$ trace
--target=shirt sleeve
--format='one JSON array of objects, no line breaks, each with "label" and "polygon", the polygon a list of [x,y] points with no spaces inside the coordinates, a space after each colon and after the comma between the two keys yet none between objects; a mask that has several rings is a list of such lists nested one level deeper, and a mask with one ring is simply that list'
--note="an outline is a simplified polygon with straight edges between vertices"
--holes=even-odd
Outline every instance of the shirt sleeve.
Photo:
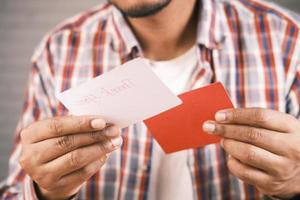
[{"label": "shirt sleeve", "polygon": [[294,80],[288,96],[288,112],[300,120],[300,74],[299,69],[296,73],[296,76]]},{"label": "shirt sleeve", "polygon": [[296,74],[290,89],[287,98],[287,112],[290,114],[294,116],[300,120],[300,72],[299,67],[298,70],[297,69]]},{"label": "shirt sleeve", "polygon": [[[286,109],[286,113],[290,114],[299,119],[300,119],[300,27],[293,25],[289,25],[286,29],[282,29],[283,33],[293,33],[291,34],[285,34],[285,38],[281,44],[282,49],[283,53],[283,59],[284,69],[286,77],[284,85],[285,85],[286,97],[285,95]],[[300,16],[299,19],[300,21]]]},{"label": "shirt sleeve", "polygon": [[21,130],[32,122],[51,117],[55,115],[55,103],[56,99],[54,94],[54,90],[52,69],[50,52],[46,45],[42,45],[43,49],[35,51],[37,56],[33,59],[27,88],[26,90],[25,99],[22,112],[16,131],[14,142],[13,150],[10,157],[9,164],[9,174],[7,178],[0,186],[0,199],[23,199],[30,200],[37,199],[34,188],[32,179],[26,174],[19,164],[19,159],[22,147],[20,141],[20,134]]}]

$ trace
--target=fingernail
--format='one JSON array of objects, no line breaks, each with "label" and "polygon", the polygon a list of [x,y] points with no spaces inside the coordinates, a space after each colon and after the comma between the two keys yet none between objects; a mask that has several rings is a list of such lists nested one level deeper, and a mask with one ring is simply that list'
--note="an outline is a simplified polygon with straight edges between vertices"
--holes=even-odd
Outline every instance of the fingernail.
[{"label": "fingernail", "polygon": [[208,133],[213,133],[215,131],[216,127],[214,123],[210,122],[205,122],[203,125],[203,130]]},{"label": "fingernail", "polygon": [[226,159],[228,163],[232,158],[232,156],[226,152],[225,156],[226,154]]},{"label": "fingernail", "polygon": [[116,137],[118,138],[113,138],[111,141],[112,144],[115,148],[120,146],[122,143],[122,138],[120,137]]},{"label": "fingernail", "polygon": [[111,127],[109,127],[105,129],[104,134],[109,137],[115,137],[120,135],[120,129],[116,128],[118,127],[113,126]]},{"label": "fingernail", "polygon": [[106,123],[105,122],[103,119],[95,119],[91,121],[91,127],[95,129],[100,129],[104,128]]},{"label": "fingernail", "polygon": [[225,121],[226,119],[226,112],[224,111],[220,111],[216,113],[215,116],[215,120],[218,121]]},{"label": "fingernail", "polygon": [[224,147],[224,139],[221,139],[220,144],[223,149]]}]

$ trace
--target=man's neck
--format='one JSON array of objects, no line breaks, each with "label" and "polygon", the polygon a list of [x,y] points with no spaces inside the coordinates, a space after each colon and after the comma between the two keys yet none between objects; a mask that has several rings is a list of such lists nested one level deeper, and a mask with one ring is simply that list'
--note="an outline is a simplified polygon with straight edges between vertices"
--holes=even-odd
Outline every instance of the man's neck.
[{"label": "man's neck", "polygon": [[176,57],[182,54],[189,49],[194,45],[196,40],[197,18],[197,0],[173,0],[168,6],[158,13],[152,16],[140,18],[127,18],[134,32],[140,43],[145,57],[154,60],[168,60]]}]

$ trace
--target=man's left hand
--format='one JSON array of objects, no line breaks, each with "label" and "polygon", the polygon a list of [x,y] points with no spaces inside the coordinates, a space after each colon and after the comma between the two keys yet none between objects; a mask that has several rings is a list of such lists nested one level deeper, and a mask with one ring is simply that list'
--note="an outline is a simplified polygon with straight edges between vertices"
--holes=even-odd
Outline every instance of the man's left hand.
[{"label": "man's left hand", "polygon": [[228,168],[233,175],[244,181],[257,187],[258,190],[267,195],[276,196],[284,198],[292,197],[300,193],[300,121],[290,115],[276,111],[258,108],[250,108],[248,109],[230,109],[217,112],[215,116],[215,121],[207,121],[203,126],[203,130],[209,133],[219,135],[224,138],[221,143],[226,152],[229,154],[228,161]]}]

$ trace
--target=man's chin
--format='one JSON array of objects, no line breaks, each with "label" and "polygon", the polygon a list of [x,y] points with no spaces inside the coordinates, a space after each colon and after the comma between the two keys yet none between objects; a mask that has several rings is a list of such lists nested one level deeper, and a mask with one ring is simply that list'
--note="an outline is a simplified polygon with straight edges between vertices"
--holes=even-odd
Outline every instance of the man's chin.
[{"label": "man's chin", "polygon": [[117,7],[126,17],[137,18],[147,17],[150,16],[154,15],[159,12],[167,6],[171,1],[172,0],[161,0],[161,1],[153,3],[140,3],[139,5],[135,5],[127,8],[123,8],[113,1],[111,1],[113,5]]}]

